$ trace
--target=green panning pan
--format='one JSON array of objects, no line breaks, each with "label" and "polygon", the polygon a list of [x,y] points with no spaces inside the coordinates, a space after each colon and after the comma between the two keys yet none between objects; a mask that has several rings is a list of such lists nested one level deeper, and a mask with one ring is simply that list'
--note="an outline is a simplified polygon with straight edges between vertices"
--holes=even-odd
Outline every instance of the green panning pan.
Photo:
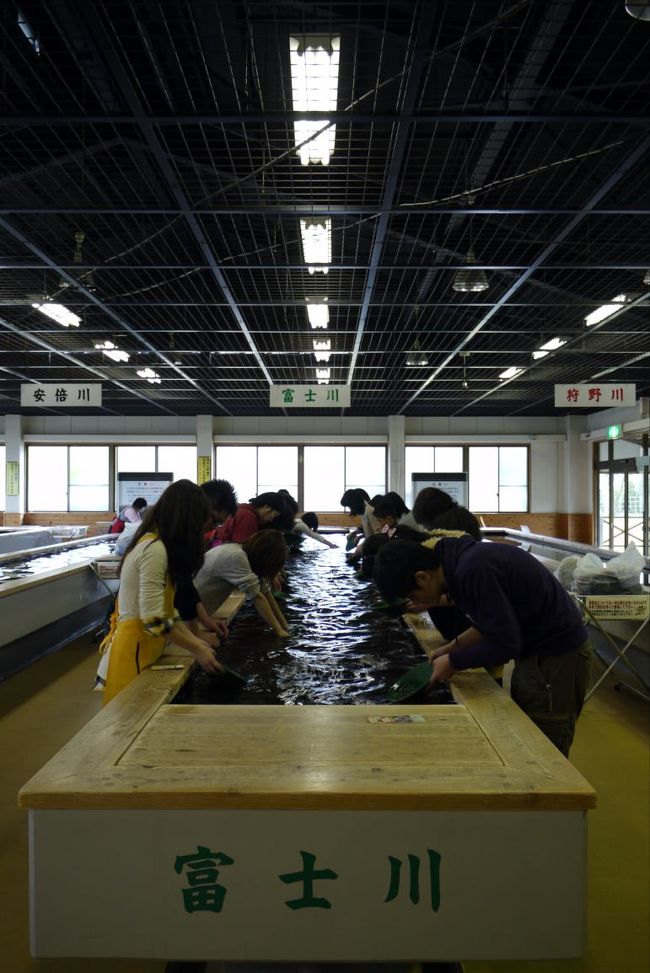
[{"label": "green panning pan", "polygon": [[406,599],[402,599],[394,602],[381,602],[374,606],[374,609],[395,617],[398,617],[406,613],[408,601]]},{"label": "green panning pan", "polygon": [[390,703],[399,703],[411,698],[423,692],[430,680],[432,675],[432,667],[431,663],[427,661],[420,664],[410,669],[405,673],[389,688],[388,699]]}]

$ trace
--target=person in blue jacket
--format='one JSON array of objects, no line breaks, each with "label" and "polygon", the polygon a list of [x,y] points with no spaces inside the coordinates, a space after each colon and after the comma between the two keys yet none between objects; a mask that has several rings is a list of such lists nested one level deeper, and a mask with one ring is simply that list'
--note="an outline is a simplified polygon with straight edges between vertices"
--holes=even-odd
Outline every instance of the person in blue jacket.
[{"label": "person in blue jacket", "polygon": [[491,668],[514,659],[511,687],[512,698],[567,757],[588,686],[592,649],[579,609],[551,572],[530,554],[512,545],[480,543],[467,535],[457,538],[444,537],[432,548],[408,541],[393,541],[380,549],[375,560],[375,582],[387,601],[408,597],[419,611],[444,604],[454,604],[471,620],[471,627],[435,651],[431,684],[450,680],[457,671],[477,667]]}]

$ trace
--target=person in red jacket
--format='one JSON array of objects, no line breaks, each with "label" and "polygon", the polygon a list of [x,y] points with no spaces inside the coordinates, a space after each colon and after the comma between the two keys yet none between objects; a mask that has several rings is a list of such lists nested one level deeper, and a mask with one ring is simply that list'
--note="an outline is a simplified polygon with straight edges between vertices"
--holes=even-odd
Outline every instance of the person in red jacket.
[{"label": "person in red jacket", "polygon": [[284,511],[285,503],[282,496],[274,492],[265,492],[246,503],[238,505],[234,515],[228,517],[223,524],[211,532],[209,546],[213,547],[219,544],[232,542],[242,544],[254,534],[264,527],[269,526],[277,520]]}]

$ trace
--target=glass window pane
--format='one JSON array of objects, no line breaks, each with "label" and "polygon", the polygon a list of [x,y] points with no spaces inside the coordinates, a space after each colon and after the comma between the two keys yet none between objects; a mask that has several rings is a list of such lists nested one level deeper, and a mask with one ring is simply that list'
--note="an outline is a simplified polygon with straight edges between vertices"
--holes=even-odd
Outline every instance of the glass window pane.
[{"label": "glass window pane", "polygon": [[407,506],[411,508],[415,498],[413,494],[412,479],[412,473],[421,473],[434,472],[434,449],[430,446],[405,446],[405,501]]},{"label": "glass window pane", "polygon": [[304,446],[304,504],[306,510],[341,512],[340,499],[345,490],[344,475],[344,446],[325,447],[315,446]]},{"label": "glass window pane", "polygon": [[624,550],[626,546],[625,531],[625,473],[615,473],[613,476],[613,499],[614,505],[613,516],[611,521],[612,535],[612,540],[611,547],[615,550]]},{"label": "glass window pane", "polygon": [[71,446],[69,449],[70,475],[69,509],[73,511],[89,510],[108,511],[109,501],[109,448],[105,446]]},{"label": "glass window pane", "polygon": [[527,511],[527,488],[519,486],[501,486],[499,494],[499,511],[519,512]]},{"label": "glass window pane", "polygon": [[463,472],[463,448],[460,446],[436,446],[434,458],[434,472],[440,473]]},{"label": "glass window pane", "polygon": [[639,550],[643,552],[643,528],[645,517],[643,507],[643,473],[628,473],[628,528],[627,543],[633,542]]},{"label": "glass window pane", "polygon": [[613,457],[615,460],[620,459],[634,458],[643,454],[642,446],[625,440],[620,439],[613,442]]},{"label": "glass window pane", "polygon": [[610,546],[610,527],[609,504],[609,473],[600,473],[598,477],[598,498],[599,514],[598,537],[598,545],[606,548]]},{"label": "glass window pane", "polygon": [[386,450],[384,446],[371,447],[357,446],[348,446],[346,452],[345,489],[362,488],[366,490],[372,498],[374,494],[386,492]]},{"label": "glass window pane", "polygon": [[[528,452],[525,446],[520,447],[499,447],[499,482],[501,486],[523,486],[527,484],[527,468]],[[504,507],[502,501],[500,509],[511,509]]]},{"label": "glass window pane", "polygon": [[216,446],[216,477],[228,480],[235,489],[240,503],[245,502],[257,495],[257,459],[255,446]]},{"label": "glass window pane", "polygon": [[498,447],[493,446],[481,447],[469,446],[469,508],[473,513],[498,511]]},{"label": "glass window pane", "polygon": [[609,444],[606,440],[606,442],[600,442],[598,445],[598,458],[599,462],[604,462],[608,460],[608,454]]},{"label": "glass window pane", "polygon": [[158,446],[158,472],[167,473],[172,472],[174,481],[186,478],[195,483],[197,479],[197,457],[196,446]]},{"label": "glass window pane", "polygon": [[68,450],[66,446],[27,446],[28,480],[28,495],[27,506],[29,511],[67,511]]},{"label": "glass window pane", "polygon": [[0,510],[4,510],[6,497],[5,498],[6,475],[6,448],[4,445],[0,445]]},{"label": "glass window pane", "polygon": [[156,465],[155,446],[150,446],[143,445],[139,446],[118,446],[116,450],[116,472],[142,472],[151,473],[156,472]]},{"label": "glass window pane", "polygon": [[108,485],[104,486],[95,486],[91,485],[83,486],[77,486],[71,485],[69,491],[69,511],[85,511],[108,512]]},{"label": "glass window pane", "polygon": [[298,446],[259,446],[258,451],[258,492],[275,491],[281,488],[286,489],[297,501],[298,487]]}]

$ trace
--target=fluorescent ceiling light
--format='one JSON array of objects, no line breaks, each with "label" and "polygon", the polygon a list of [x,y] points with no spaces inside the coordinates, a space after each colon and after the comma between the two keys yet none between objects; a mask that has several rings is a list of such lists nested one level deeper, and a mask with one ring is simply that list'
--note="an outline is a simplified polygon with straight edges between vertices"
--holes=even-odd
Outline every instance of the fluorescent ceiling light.
[{"label": "fluorescent ceiling light", "polygon": [[[336,110],[340,49],[340,35],[306,35],[290,36],[290,60],[292,85],[293,107],[294,112],[312,111],[327,112]],[[335,148],[335,125],[331,125],[297,151],[303,166],[313,163],[328,165]],[[294,122],[294,144],[299,145],[326,125],[326,120],[316,121],[298,120]]]},{"label": "fluorescent ceiling light", "polygon": [[147,367],[148,368],[141,369],[137,371],[137,375],[142,378],[146,379],[150,384],[161,384],[161,379],[157,372],[152,369]]},{"label": "fluorescent ceiling light", "polygon": [[32,303],[32,307],[36,309],[64,327],[79,327],[82,318],[72,312],[63,305],[60,304],[47,302],[48,303]]},{"label": "fluorescent ceiling light", "polygon": [[412,355],[407,358],[406,365],[408,367],[423,367],[429,365],[428,359]]},{"label": "fluorescent ceiling light", "polygon": [[329,339],[325,340],[321,340],[313,339],[313,347],[315,351],[331,351],[331,342]]},{"label": "fluorescent ceiling light", "polygon": [[[305,263],[315,263],[326,264],[331,262],[331,218],[321,219],[300,219],[301,236]],[[317,272],[327,274],[329,267],[308,266],[309,274]]]},{"label": "fluorescent ceiling light", "polygon": [[533,359],[537,360],[547,356],[550,352],[558,349],[566,343],[566,340],[558,337],[554,337],[542,345],[539,350],[533,351],[532,355]]},{"label": "fluorescent ceiling light", "polygon": [[328,363],[331,356],[331,352],[327,351],[315,351],[314,353],[316,362],[323,363]]},{"label": "fluorescent ceiling light", "polygon": [[316,376],[319,381],[328,382],[331,376],[330,368],[316,368]]},{"label": "fluorescent ceiling light", "polygon": [[503,380],[511,378],[515,376],[520,373],[523,369],[519,367],[512,366],[499,374],[499,378]]},{"label": "fluorescent ceiling light", "polygon": [[318,379],[317,382],[318,385],[328,385],[330,380],[328,379]]},{"label": "fluorescent ceiling light", "polygon": [[328,363],[331,356],[331,340],[313,340],[313,345],[316,362]]},{"label": "fluorescent ceiling light", "polygon": [[96,343],[95,348],[102,351],[104,355],[116,362],[127,362],[131,358],[129,354],[117,348],[115,344],[107,340],[102,343]]},{"label": "fluorescent ceiling light", "polygon": [[307,303],[307,312],[309,321],[312,329],[327,329],[329,321],[329,310],[326,301],[326,297],[318,303]]},{"label": "fluorescent ceiling light", "polygon": [[591,326],[607,318],[621,307],[628,299],[624,293],[616,296],[612,299],[612,303],[608,304],[602,305],[583,318],[586,326]]},{"label": "fluorescent ceiling light", "polygon": [[28,22],[20,9],[17,11],[17,25],[30,44],[32,48],[37,55],[41,54],[40,43],[37,36]]}]

